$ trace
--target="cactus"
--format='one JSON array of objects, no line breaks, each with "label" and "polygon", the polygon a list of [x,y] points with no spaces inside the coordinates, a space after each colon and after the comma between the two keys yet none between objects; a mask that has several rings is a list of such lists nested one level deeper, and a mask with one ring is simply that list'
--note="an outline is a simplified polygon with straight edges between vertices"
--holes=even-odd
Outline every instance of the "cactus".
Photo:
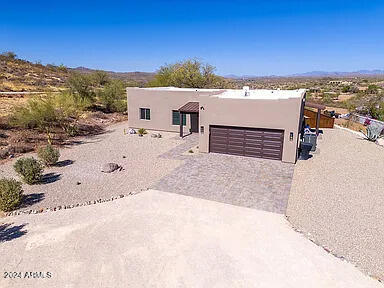
[{"label": "cactus", "polygon": [[384,135],[382,135],[382,127],[375,125],[369,125],[367,128],[367,133],[365,133],[361,130],[359,131],[363,133],[367,140],[374,142],[378,139],[383,137]]}]

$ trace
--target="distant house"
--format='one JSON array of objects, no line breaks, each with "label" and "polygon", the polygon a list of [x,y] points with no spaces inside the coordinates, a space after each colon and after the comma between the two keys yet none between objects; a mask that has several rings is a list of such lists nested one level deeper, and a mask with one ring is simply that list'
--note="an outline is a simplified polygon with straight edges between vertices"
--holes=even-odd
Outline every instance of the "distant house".
[{"label": "distant house", "polygon": [[304,116],[305,90],[251,90],[247,87],[240,89],[205,89],[161,87],[157,88],[127,88],[128,110],[128,123],[131,128],[143,128],[151,130],[157,130],[179,132],[181,137],[188,133],[199,133],[199,152],[211,152],[246,156],[280,160],[287,162],[296,163],[299,137]]}]

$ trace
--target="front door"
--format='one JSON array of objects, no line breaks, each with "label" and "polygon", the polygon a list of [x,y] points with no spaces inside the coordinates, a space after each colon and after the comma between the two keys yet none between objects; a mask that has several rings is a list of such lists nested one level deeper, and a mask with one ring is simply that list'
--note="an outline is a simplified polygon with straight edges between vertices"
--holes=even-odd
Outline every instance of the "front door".
[{"label": "front door", "polygon": [[198,132],[199,121],[199,117],[198,113],[192,113],[190,114],[191,124],[191,129],[190,129],[192,133],[198,133],[199,131]]}]

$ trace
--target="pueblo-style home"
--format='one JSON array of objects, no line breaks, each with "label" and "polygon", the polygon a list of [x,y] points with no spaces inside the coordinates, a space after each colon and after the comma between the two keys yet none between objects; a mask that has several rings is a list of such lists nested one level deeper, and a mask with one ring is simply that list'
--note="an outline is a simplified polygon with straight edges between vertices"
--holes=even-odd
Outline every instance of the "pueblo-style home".
[{"label": "pueblo-style home", "polygon": [[150,130],[178,132],[181,137],[193,133],[199,133],[199,152],[211,152],[280,160],[286,162],[295,163],[298,155],[298,146],[304,118],[305,89],[293,90],[251,90],[247,87],[240,89],[205,89],[160,87],[158,88],[127,88],[128,108],[128,123],[130,128],[144,128]]}]

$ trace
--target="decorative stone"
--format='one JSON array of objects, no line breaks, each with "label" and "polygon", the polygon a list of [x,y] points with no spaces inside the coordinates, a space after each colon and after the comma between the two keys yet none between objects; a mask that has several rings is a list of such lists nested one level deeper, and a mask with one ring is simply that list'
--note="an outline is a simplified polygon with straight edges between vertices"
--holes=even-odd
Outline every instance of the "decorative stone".
[{"label": "decorative stone", "polygon": [[121,167],[121,166],[115,163],[105,163],[107,164],[103,164],[101,168],[101,172],[107,173],[111,173],[116,170],[123,167]]},{"label": "decorative stone", "polygon": [[159,136],[156,134],[151,134],[152,139],[153,138],[157,138]]},{"label": "decorative stone", "polygon": [[380,146],[384,147],[384,138],[379,138],[376,140],[376,144]]}]

